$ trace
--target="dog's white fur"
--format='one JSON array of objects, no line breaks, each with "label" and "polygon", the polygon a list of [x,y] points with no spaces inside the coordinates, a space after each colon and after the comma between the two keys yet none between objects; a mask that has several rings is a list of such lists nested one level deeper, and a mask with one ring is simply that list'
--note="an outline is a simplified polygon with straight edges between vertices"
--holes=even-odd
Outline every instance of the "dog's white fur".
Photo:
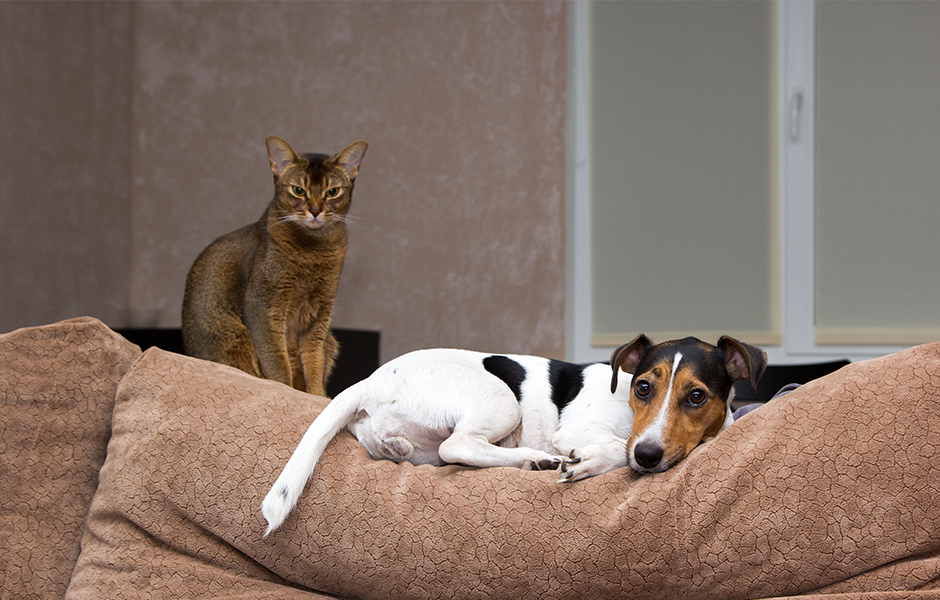
[{"label": "dog's white fur", "polygon": [[478,467],[562,468],[561,481],[574,481],[629,465],[625,443],[632,430],[633,413],[628,404],[632,375],[618,370],[617,392],[611,393],[611,365],[599,364],[584,366],[582,390],[559,412],[552,400],[548,359],[532,356],[504,355],[526,369],[518,400],[508,385],[483,367],[483,359],[493,355],[465,350],[435,349],[410,352],[383,365],[371,376],[340,393],[312,423],[262,504],[262,513],[269,524],[265,536],[279,527],[295,506],[323,451],[336,434],[346,426],[373,457],[422,464],[458,463]]}]

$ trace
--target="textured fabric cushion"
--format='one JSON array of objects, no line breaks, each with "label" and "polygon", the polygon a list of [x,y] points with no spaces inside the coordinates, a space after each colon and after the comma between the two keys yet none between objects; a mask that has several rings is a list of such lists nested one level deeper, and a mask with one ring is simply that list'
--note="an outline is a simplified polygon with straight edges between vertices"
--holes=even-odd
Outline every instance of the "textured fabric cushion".
[{"label": "textured fabric cushion", "polygon": [[264,540],[259,504],[302,434],[325,401],[223,367],[154,350],[148,351],[122,382],[114,414],[114,431],[69,598],[306,597],[303,591],[279,587],[286,581],[319,592],[360,598],[748,598],[810,594],[861,598],[892,597],[891,590],[935,590],[940,580],[940,343],[847,367],[752,412],[667,473],[636,477],[627,468],[567,486],[556,485],[554,474],[505,468],[417,467],[372,460],[351,436],[343,432],[328,448],[297,509],[280,530]]},{"label": "textured fabric cushion", "polygon": [[310,421],[327,400],[297,392],[281,384],[253,377],[228,367],[154,349],[148,350],[120,384],[115,405],[112,436],[82,542],[82,551],[65,598],[109,599],[170,598],[277,598],[282,600],[320,598],[325,596],[296,589],[253,559],[253,547],[261,547],[258,501],[269,470],[289,453],[287,440],[278,444],[272,433],[286,426],[285,420]]},{"label": "textured fabric cushion", "polygon": [[98,481],[98,471],[104,461],[111,426],[111,414],[118,382],[141,351],[93,318],[80,318],[42,327],[24,328],[0,336],[0,516],[0,588],[3,598],[62,598],[77,557],[84,520]]}]

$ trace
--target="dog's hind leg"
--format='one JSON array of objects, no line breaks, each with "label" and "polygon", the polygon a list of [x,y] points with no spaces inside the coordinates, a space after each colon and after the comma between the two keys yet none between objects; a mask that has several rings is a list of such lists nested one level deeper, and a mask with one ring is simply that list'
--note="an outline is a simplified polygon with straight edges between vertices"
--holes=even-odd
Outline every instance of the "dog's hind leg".
[{"label": "dog's hind leg", "polygon": [[262,513],[269,524],[263,536],[268,535],[280,526],[295,506],[320,457],[328,444],[352,419],[360,408],[360,398],[362,386],[368,385],[366,380],[347,389],[330,402],[309,427],[281,473],[264,499],[261,507]]},{"label": "dog's hind leg", "polygon": [[564,457],[551,455],[543,451],[526,447],[505,447],[497,446],[489,442],[485,436],[468,432],[460,433],[456,432],[441,444],[439,451],[442,460],[447,463],[461,464],[477,467],[490,467],[507,466],[535,470],[555,470],[565,461]]},{"label": "dog's hind leg", "polygon": [[558,468],[565,458],[527,447],[505,447],[497,444],[512,434],[519,425],[521,417],[520,407],[512,394],[506,390],[499,393],[482,395],[476,398],[474,410],[465,411],[455,422],[452,434],[440,444],[438,451],[440,457],[444,462],[479,467],[509,466],[527,469],[545,470]]}]

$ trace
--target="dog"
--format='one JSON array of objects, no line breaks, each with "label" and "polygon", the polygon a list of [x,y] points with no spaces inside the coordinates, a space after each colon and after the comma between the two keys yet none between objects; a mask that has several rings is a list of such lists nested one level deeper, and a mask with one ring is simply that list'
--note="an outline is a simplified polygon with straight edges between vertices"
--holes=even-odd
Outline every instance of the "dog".
[{"label": "dog", "polygon": [[366,378],[337,395],[310,426],[262,503],[262,513],[268,523],[265,537],[278,528],[296,504],[328,443],[346,426],[373,457],[419,464],[460,464],[476,467],[508,466],[536,470],[559,470],[559,482],[572,482],[628,465],[640,474],[664,471],[681,461],[696,445],[717,435],[732,422],[730,407],[734,381],[748,379],[754,388],[767,363],[764,351],[725,336],[714,346],[691,337],[655,345],[642,334],[613,352],[610,363],[581,365],[532,356],[490,354],[458,349],[433,349],[410,352],[387,363]]}]

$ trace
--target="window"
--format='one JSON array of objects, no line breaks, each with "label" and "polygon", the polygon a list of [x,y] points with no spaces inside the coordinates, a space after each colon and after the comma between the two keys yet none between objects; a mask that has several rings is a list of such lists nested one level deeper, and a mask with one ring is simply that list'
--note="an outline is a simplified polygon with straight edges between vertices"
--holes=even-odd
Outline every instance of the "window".
[{"label": "window", "polygon": [[818,345],[880,343],[907,345],[940,340],[940,4],[932,2],[820,2],[816,4],[815,166],[816,268],[815,289],[816,341]]},{"label": "window", "polygon": [[940,128],[940,3],[867,3],[755,2],[701,0],[688,2],[575,2],[570,4],[568,275],[568,353],[571,360],[605,360],[613,348],[643,331],[656,339],[690,334],[709,339],[728,333],[766,348],[772,362],[800,362],[846,356],[856,359],[883,354],[904,345],[940,338],[940,197]]}]

